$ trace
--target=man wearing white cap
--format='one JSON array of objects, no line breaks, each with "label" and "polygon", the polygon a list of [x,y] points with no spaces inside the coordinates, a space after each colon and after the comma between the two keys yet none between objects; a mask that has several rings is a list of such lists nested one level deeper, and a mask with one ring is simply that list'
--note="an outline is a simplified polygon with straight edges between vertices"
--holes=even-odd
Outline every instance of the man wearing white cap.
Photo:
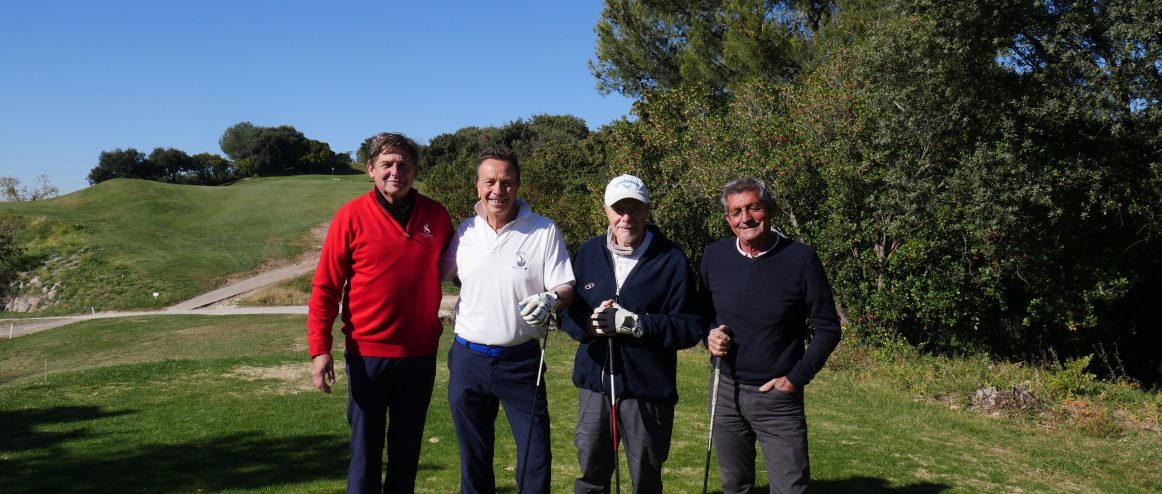
[{"label": "man wearing white cap", "polygon": [[573,262],[576,298],[562,321],[561,328],[580,343],[575,359],[573,382],[579,389],[579,412],[575,435],[580,473],[574,484],[575,493],[608,492],[615,467],[614,430],[624,446],[635,493],[662,493],[661,468],[668,456],[676,401],[676,351],[696,345],[702,336],[702,324],[697,311],[695,284],[684,252],[654,227],[645,225],[650,209],[647,187],[639,178],[625,174],[614,178],[605,189],[604,210],[609,221],[608,233],[590,240],[580,248]]}]

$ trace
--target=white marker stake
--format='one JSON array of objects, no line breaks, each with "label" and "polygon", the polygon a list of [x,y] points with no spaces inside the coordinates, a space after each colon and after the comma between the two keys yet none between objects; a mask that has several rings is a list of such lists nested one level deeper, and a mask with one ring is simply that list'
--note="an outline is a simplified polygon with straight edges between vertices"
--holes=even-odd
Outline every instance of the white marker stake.
[{"label": "white marker stake", "polygon": [[9,340],[13,339],[14,327],[14,323],[11,323],[10,326]]}]

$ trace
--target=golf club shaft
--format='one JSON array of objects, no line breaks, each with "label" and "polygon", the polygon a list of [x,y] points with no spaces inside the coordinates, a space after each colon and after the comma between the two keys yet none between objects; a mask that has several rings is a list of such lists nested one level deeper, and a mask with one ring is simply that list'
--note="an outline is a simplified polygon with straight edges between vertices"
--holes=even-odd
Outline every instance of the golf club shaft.
[{"label": "golf club shaft", "polygon": [[518,494],[523,493],[524,481],[527,474],[527,463],[530,450],[535,423],[536,411],[543,372],[545,356],[547,345],[549,330],[546,330],[541,347],[539,362],[537,368],[537,374],[536,383],[534,389],[532,405],[530,409],[530,415],[529,428],[521,466],[519,470],[519,477],[517,489]]},{"label": "golf club shaft", "polygon": [[615,493],[620,493],[619,441],[617,420],[618,421],[617,409],[616,384],[615,348],[613,338],[608,338],[608,357],[610,373],[611,423],[611,430],[614,465]]},{"label": "golf club shaft", "polygon": [[703,488],[702,490],[703,494],[707,494],[711,455],[713,443],[714,421],[721,374],[721,359],[716,357],[714,366],[713,377],[714,381],[712,391],[710,409],[710,421],[707,446],[705,458],[705,462]]}]

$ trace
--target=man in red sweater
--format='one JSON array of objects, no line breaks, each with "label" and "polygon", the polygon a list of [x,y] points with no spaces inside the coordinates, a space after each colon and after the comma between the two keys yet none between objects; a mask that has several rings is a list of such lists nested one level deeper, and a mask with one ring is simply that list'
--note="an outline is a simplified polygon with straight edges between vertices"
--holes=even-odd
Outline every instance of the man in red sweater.
[{"label": "man in red sweater", "polygon": [[[419,194],[412,186],[419,165],[417,144],[402,134],[382,133],[372,138],[367,170],[375,185],[374,190],[345,204],[332,219],[313,281],[307,326],[314,386],[328,394],[335,379],[332,345],[332,326],[337,315],[341,316],[348,384],[348,421],[351,428],[351,456],[347,493],[413,492],[425,420],[435,379],[436,353],[442,326],[438,318],[440,299],[441,257],[453,234],[449,215],[441,203]],[[380,481],[386,433],[388,459],[385,486]]]}]

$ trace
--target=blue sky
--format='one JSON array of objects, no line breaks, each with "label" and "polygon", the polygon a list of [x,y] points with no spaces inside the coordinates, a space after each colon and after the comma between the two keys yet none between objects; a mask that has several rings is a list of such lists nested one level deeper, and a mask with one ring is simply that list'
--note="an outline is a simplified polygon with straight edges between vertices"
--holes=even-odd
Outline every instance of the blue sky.
[{"label": "blue sky", "polygon": [[7,2],[0,23],[0,175],[17,177],[28,186],[44,173],[64,194],[87,186],[85,179],[101,151],[131,147],[148,154],[155,147],[174,147],[190,153],[220,152],[217,142],[225,128],[245,120],[261,126],[292,125],[311,138],[329,143],[335,151],[353,151],[365,137],[381,131],[401,131],[420,141],[467,126],[499,125],[538,114],[571,114],[583,118],[594,129],[627,115],[632,101],[616,94],[600,96],[586,64],[594,55],[594,26],[601,12],[601,1],[520,2],[251,0],[219,1],[66,1]]}]

